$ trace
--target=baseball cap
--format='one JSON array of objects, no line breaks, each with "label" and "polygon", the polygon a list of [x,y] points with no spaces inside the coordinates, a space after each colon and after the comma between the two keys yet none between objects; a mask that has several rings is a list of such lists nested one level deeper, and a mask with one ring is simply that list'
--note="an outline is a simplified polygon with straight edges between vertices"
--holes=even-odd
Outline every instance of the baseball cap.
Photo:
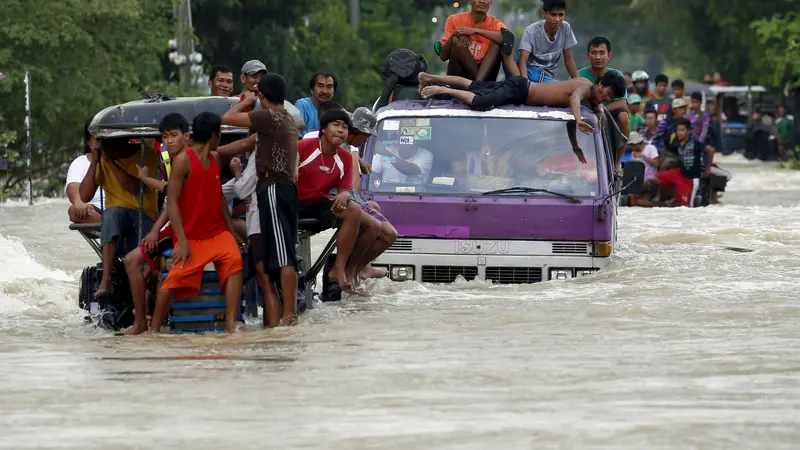
[{"label": "baseball cap", "polygon": [[628,144],[633,145],[640,144],[644,142],[644,139],[642,135],[635,131],[631,131],[628,140]]},{"label": "baseball cap", "polygon": [[247,75],[251,75],[263,71],[269,73],[265,65],[261,61],[257,60],[250,60],[243,65],[241,69],[241,73]]},{"label": "baseball cap", "polygon": [[358,107],[351,115],[353,126],[356,130],[364,134],[373,135],[377,134],[375,127],[377,123],[377,120],[374,114],[366,107]]},{"label": "baseball cap", "polygon": [[629,97],[628,102],[629,104],[636,103],[640,103],[642,100],[640,95],[636,94],[630,94]]},{"label": "baseball cap", "polygon": [[682,107],[686,107],[689,105],[686,99],[684,98],[677,98],[672,101],[672,105],[671,106],[673,109]]}]

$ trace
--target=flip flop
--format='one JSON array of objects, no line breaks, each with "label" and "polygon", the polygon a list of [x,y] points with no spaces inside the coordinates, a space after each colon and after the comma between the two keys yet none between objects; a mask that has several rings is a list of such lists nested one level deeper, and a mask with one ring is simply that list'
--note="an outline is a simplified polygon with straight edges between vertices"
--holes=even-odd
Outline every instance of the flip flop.
[{"label": "flip flop", "polygon": [[501,51],[502,55],[507,56],[511,55],[513,53],[514,47],[515,38],[513,33],[509,30],[504,27],[501,31],[503,42]]}]

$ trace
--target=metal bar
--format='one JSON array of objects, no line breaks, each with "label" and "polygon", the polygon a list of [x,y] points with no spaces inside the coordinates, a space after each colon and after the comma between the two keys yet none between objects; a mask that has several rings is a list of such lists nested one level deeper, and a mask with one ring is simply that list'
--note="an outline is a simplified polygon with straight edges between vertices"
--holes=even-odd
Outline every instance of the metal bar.
[{"label": "metal bar", "polygon": [[87,242],[97,254],[100,259],[102,260],[102,250],[101,248],[94,237],[91,237],[83,232],[80,232],[81,235]]},{"label": "metal bar", "polygon": [[338,233],[338,229],[337,229],[323,250],[318,258],[305,275],[305,284],[314,283],[317,275],[323,267],[327,259],[333,251],[337,241]]},{"label": "metal bar", "polygon": [[30,100],[31,96],[30,81],[30,76],[29,72],[25,72],[25,77],[26,101],[25,106],[26,114],[25,118],[26,138],[26,159],[28,184],[29,206],[33,205],[32,174],[32,149],[31,126],[31,117]]},{"label": "metal bar", "polygon": [[[143,233],[143,222],[144,192],[144,184],[141,179],[139,189],[140,189],[139,198],[139,206],[138,229],[138,238],[137,243],[142,241]],[[143,138],[140,145],[140,166],[144,168],[145,162],[145,144]]]}]

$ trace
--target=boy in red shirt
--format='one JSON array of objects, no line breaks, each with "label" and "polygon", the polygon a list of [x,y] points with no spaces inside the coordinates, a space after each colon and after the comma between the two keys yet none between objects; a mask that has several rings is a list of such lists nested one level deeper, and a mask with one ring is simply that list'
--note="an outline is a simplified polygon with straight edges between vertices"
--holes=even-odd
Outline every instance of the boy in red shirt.
[{"label": "boy in red shirt", "polygon": [[[327,224],[333,229],[339,221],[336,260],[329,279],[336,282],[345,292],[360,294],[355,288],[355,280],[347,276],[346,266],[351,254],[357,262],[377,239],[380,231],[380,223],[365,212],[352,200],[353,178],[353,163],[351,154],[340,146],[347,140],[352,123],[350,117],[346,111],[338,109],[327,111],[320,119],[320,137],[316,139],[304,139],[298,145],[299,162],[298,167],[298,215],[299,219],[312,218]],[[331,199],[331,189],[337,189],[336,195]]]},{"label": "boy in red shirt", "polygon": [[174,296],[181,299],[194,297],[199,294],[202,282],[203,269],[210,262],[214,262],[220,286],[225,293],[226,300],[225,327],[228,333],[234,333],[242,291],[242,276],[243,262],[233,230],[233,224],[221,189],[219,155],[215,152],[220,138],[221,119],[218,115],[206,112],[196,116],[192,123],[193,145],[174,159],[168,188],[167,209],[177,243],[175,244],[171,267],[166,280],[162,283],[152,321],[151,330],[157,332],[163,323]]}]

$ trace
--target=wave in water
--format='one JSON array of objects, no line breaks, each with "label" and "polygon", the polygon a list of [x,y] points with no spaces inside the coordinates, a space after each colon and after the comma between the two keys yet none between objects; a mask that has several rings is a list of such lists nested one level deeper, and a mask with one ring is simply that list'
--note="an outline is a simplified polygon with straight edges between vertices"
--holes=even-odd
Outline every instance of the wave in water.
[{"label": "wave in water", "polygon": [[74,278],[62,270],[50,268],[36,261],[26,249],[20,239],[0,235],[0,316],[14,315],[25,312],[62,312],[77,309],[77,284]]}]

